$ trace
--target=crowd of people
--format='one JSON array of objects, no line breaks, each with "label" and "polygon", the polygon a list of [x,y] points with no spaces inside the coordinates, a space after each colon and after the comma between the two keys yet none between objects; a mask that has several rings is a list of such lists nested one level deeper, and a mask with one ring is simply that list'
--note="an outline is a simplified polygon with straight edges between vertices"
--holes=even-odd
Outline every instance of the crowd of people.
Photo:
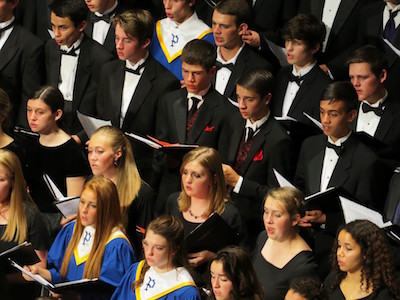
[{"label": "crowd of people", "polygon": [[[79,285],[49,295],[55,299],[347,299],[400,299],[400,284],[397,273],[400,269],[400,239],[394,233],[400,220],[400,93],[397,85],[400,78],[400,0],[278,0],[47,0],[0,0],[0,253],[26,241],[31,243],[37,258],[36,263],[24,265],[25,273],[12,268],[6,257],[0,256],[0,299],[34,299],[47,293],[33,279],[37,274],[53,284],[91,279],[83,288]],[[378,212],[395,226],[385,231],[363,217],[345,222],[346,211],[340,208],[339,196]],[[79,197],[77,210],[66,216],[53,204],[57,198],[49,184],[49,178],[65,197]],[[85,131],[78,118],[78,113],[112,123],[99,127],[91,134]],[[154,139],[159,143],[152,147],[143,139]],[[320,193],[310,201],[305,198]]]}]

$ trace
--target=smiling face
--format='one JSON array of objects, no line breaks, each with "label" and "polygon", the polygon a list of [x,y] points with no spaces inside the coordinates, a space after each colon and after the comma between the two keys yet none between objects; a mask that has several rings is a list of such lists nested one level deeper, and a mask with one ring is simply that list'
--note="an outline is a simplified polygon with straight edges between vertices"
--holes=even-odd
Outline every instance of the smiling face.
[{"label": "smiling face", "polygon": [[267,106],[269,102],[271,97],[269,95],[263,99],[261,99],[259,94],[255,90],[247,89],[237,84],[236,88],[237,100],[240,112],[243,118],[247,120],[248,118],[253,123],[261,119],[266,116],[269,110]]},{"label": "smiling face", "polygon": [[387,74],[385,69],[382,72],[379,78],[372,72],[369,64],[365,62],[360,63],[351,63],[349,66],[349,75],[351,82],[357,93],[359,101],[363,101],[364,100],[372,104],[376,102],[384,96],[385,90],[383,83],[386,79]]},{"label": "smiling face", "polygon": [[314,59],[313,55],[319,50],[319,46],[315,46],[314,48],[310,48],[304,41],[296,39],[291,40],[285,40],[285,46],[287,54],[287,60],[289,64],[294,65],[296,69],[300,69],[312,63]]},{"label": "smiling face", "polygon": [[69,17],[59,17],[52,12],[51,15],[51,19],[52,29],[54,33],[56,43],[61,46],[61,45],[65,45],[69,48],[77,41],[84,29],[86,25],[85,21],[80,24],[76,27]]},{"label": "smiling face", "polygon": [[111,179],[113,175],[115,170],[114,161],[116,161],[121,157],[122,151],[120,150],[116,152],[112,149],[110,138],[108,136],[100,134],[94,134],[91,138],[89,142],[88,149],[88,158],[93,175],[102,175],[107,178]]},{"label": "smiling face", "polygon": [[165,9],[166,16],[171,20],[177,23],[177,24],[181,24],[191,17],[193,13],[192,8],[194,4],[194,0],[163,0],[163,4]]},{"label": "smiling face", "polygon": [[210,270],[211,283],[214,295],[216,300],[225,300],[234,299],[231,295],[232,287],[232,282],[227,276],[224,271],[223,264],[221,261],[217,261],[215,260],[211,263]]},{"label": "smiling face", "polygon": [[154,267],[156,271],[161,272],[166,272],[172,268],[173,268],[172,263],[172,257],[170,257],[170,252],[168,242],[162,235],[155,234],[153,230],[149,229],[146,233],[146,235],[142,242],[145,258],[148,265]]},{"label": "smiling face", "polygon": [[361,248],[359,244],[355,241],[350,233],[343,229],[339,232],[338,238],[337,259],[338,265],[341,271],[351,273],[361,271],[362,267],[362,261]]},{"label": "smiling face", "polygon": [[265,227],[269,238],[273,240],[279,241],[283,241],[289,237],[295,230],[295,226],[297,223],[300,216],[293,221],[286,208],[282,202],[273,198],[269,196],[266,200],[264,206],[264,211],[263,218]]},{"label": "smiling face", "polygon": [[42,99],[29,99],[27,103],[27,119],[30,127],[33,132],[41,134],[44,134],[52,130],[57,125],[57,121],[61,118],[62,112],[60,109],[53,113],[51,110],[50,106],[45,103]]},{"label": "smiling face", "polygon": [[87,188],[82,192],[80,199],[79,206],[79,211],[80,219],[82,226],[90,226],[90,225],[95,227],[97,215],[97,196],[95,192]]},{"label": "smiling face", "polygon": [[212,186],[212,182],[211,177],[209,173],[200,163],[195,160],[189,162],[184,166],[181,177],[183,187],[186,193],[189,197],[193,197],[199,199],[206,199],[209,197],[211,188]]},{"label": "smiling face", "polygon": [[349,112],[347,112],[344,105],[344,102],[340,100],[336,101],[326,100],[320,100],[320,117],[323,128],[324,134],[330,137],[335,143],[338,139],[347,135],[350,131],[349,125],[354,119],[357,113],[354,109]]}]

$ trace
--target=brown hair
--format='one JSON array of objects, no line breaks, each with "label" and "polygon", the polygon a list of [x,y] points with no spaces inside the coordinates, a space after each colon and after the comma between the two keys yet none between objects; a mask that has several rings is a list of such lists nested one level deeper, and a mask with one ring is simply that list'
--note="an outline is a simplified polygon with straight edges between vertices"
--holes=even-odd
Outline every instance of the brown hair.
[{"label": "brown hair", "polygon": [[267,195],[264,200],[264,205],[267,198],[270,197],[282,203],[287,211],[292,220],[293,220],[298,213],[302,218],[305,214],[304,194],[298,189],[290,187],[282,187],[280,188],[274,188],[269,190]]}]

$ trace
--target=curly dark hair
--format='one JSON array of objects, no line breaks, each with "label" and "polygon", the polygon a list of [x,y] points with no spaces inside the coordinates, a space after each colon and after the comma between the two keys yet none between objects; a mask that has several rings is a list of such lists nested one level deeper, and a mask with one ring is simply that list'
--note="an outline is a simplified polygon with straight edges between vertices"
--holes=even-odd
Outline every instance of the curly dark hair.
[{"label": "curly dark hair", "polygon": [[347,273],[340,270],[337,262],[336,255],[338,247],[338,235],[343,230],[349,233],[361,249],[362,264],[361,275],[361,286],[366,285],[365,288],[368,289],[372,286],[373,292],[372,296],[376,295],[381,288],[387,287],[396,299],[400,299],[400,294],[399,283],[394,272],[394,267],[392,261],[392,255],[390,246],[383,230],[369,221],[365,220],[356,220],[345,225],[338,232],[331,255],[332,261],[332,270],[334,277],[332,284],[329,288],[334,290],[346,276]]},{"label": "curly dark hair", "polygon": [[[263,290],[261,284],[258,279],[253,266],[249,255],[243,248],[236,246],[229,246],[217,252],[214,258],[210,261],[209,270],[213,261],[222,263],[224,272],[227,277],[232,283],[231,297],[235,300],[259,300],[263,299]],[[215,299],[214,292],[208,299]],[[211,283],[209,289],[212,291]],[[210,277],[209,284],[211,281]]]}]

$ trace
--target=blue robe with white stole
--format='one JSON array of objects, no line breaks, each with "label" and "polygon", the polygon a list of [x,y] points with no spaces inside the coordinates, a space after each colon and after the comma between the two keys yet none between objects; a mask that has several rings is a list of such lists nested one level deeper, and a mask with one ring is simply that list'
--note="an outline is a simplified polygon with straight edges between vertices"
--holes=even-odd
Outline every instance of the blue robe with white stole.
[{"label": "blue robe with white stole", "polygon": [[[148,300],[153,299],[165,299],[169,300],[173,299],[200,300],[200,296],[193,280],[185,268],[182,267],[176,268],[168,272],[159,274],[155,270],[151,268],[147,271],[141,286],[133,288],[133,284],[140,276],[144,262],[144,260],[131,266],[112,296],[111,300],[119,300],[128,299],[139,300],[144,299]],[[161,281],[164,285],[157,290],[158,285]],[[154,288],[154,292],[150,291]]]}]

